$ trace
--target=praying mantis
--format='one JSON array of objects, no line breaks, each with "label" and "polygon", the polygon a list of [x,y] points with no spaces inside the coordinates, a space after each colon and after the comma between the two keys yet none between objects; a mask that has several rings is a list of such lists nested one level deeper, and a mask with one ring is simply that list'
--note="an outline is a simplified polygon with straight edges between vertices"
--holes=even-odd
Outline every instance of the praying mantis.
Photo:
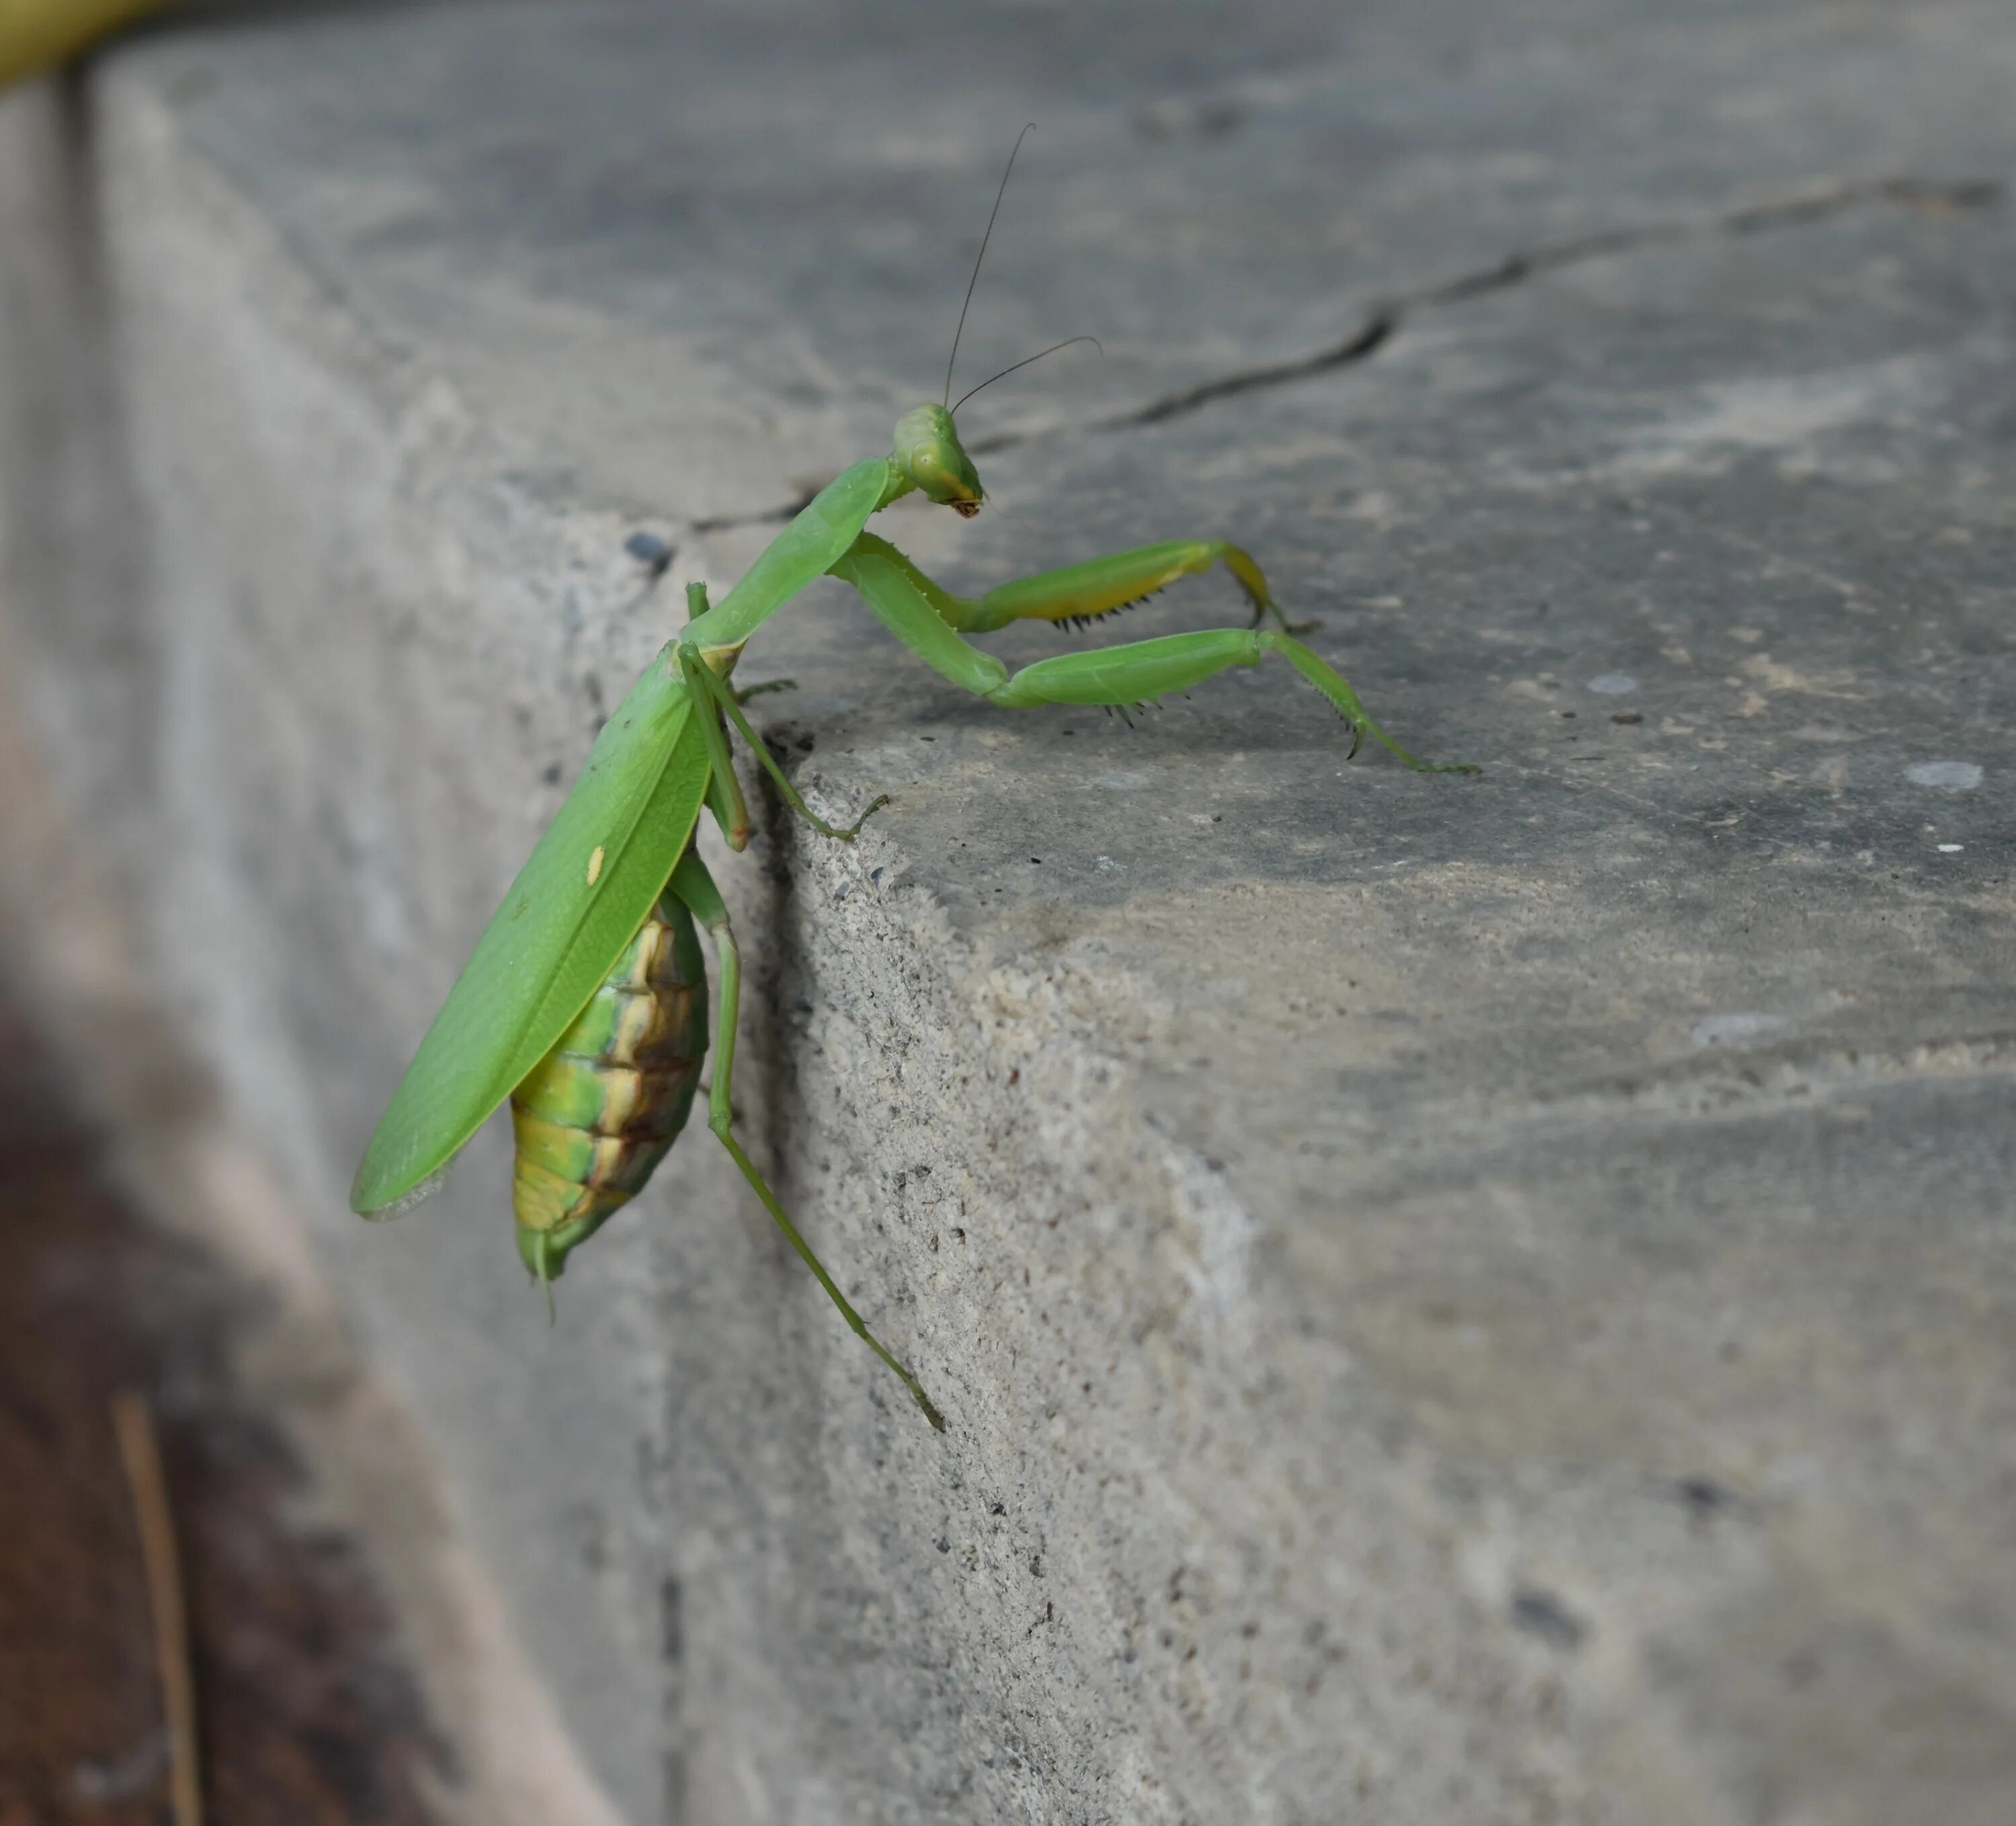
[{"label": "praying mantis", "polygon": [[[1325,698],[1352,730],[1352,753],[1368,735],[1418,771],[1471,771],[1419,762],[1377,726],[1345,680],[1297,638],[1251,555],[1221,540],[1154,544],[1010,581],[973,598],[949,591],[866,525],[873,515],[914,492],[970,519],[986,498],[949,403],[964,307],[941,403],[918,405],[898,420],[891,452],[859,461],[814,495],[718,603],[699,582],[687,586],[689,620],[652,661],[600,731],[583,772],[505,897],[426,1035],[369,1142],[351,1190],[352,1208],[369,1217],[393,1217],[427,1195],[481,1124],[508,1098],[515,1130],[514,1208],[520,1259],[549,1292],[569,1256],[641,1189],[689,1120],[708,1047],[707,990],[697,927],[711,940],[718,982],[706,1123],[850,1327],[903,1382],[934,1428],[945,1422],[914,1375],[875,1337],[808,1245],[736,1137],[732,1095],[742,964],[725,905],[693,842],[704,808],[736,852],[747,845],[751,825],[728,743],[730,726],[770,776],[785,804],[826,838],[851,843],[886,795],[838,827],[812,812],[750,724],[731,675],[746,645],[772,616],[822,575],[848,583],[895,639],[945,678],[997,706],[1129,706],[1193,686],[1226,668],[1280,658]],[[1183,633],[1044,659],[1013,671],[967,638],[1021,621],[1096,620],[1222,562],[1252,607],[1250,625]]]}]

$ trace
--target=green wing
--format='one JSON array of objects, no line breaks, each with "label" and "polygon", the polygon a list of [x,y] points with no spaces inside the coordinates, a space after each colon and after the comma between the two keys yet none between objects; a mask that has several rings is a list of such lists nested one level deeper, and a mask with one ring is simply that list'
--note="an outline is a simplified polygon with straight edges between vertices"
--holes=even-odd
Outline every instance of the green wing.
[{"label": "green wing", "polygon": [[[517,879],[440,1011],[373,1138],[351,1192],[354,1210],[391,1215],[410,1203],[546,1053],[586,1002],[650,910],[689,839],[708,788],[707,735],[689,703],[672,645],[667,645],[626,697],[597,740],[586,770]],[[689,624],[682,638],[708,648],[737,646],[780,604],[838,559],[895,484],[890,459],[876,457],[851,466],[807,505],[715,609]]]},{"label": "green wing", "polygon": [[584,773],[517,878],[429,1030],[372,1138],[351,1191],[352,1208],[367,1215],[409,1204],[546,1053],[594,992],[660,893],[690,836],[705,795],[709,774],[705,741],[669,645],[633,687],[599,735]]}]

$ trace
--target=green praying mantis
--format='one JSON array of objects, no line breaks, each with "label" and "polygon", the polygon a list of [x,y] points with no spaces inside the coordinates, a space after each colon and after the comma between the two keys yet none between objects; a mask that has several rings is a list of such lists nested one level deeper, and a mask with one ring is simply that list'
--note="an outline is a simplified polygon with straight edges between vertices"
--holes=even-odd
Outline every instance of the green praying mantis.
[{"label": "green praying mantis", "polygon": [[[701,583],[688,586],[688,622],[658,653],[600,731],[583,773],[506,895],[427,1034],[369,1142],[351,1192],[353,1208],[367,1217],[393,1217],[427,1195],[484,1120],[509,1098],[516,1137],[514,1205],[520,1258],[549,1292],[568,1256],[642,1188],[689,1119],[708,1046],[707,989],[696,926],[711,940],[718,976],[707,1123],[850,1327],[900,1378],[936,1429],[945,1423],[913,1374],[875,1337],[801,1235],[736,1137],[732,1098],[741,965],[724,900],[693,842],[704,807],[734,851],[747,845],[750,820],[729,749],[732,725],[796,814],[828,839],[848,843],[887,799],[878,796],[852,824],[836,827],[812,812],[750,724],[730,677],[746,645],[771,616],[816,578],[830,574],[852,586],[895,639],[946,678],[997,706],[1132,706],[1273,656],[1287,661],[1352,728],[1352,753],[1369,735],[1419,771],[1467,771],[1418,762],[1374,724],[1346,681],[1298,638],[1251,556],[1235,545],[1208,539],[1155,544],[1006,582],[976,599],[949,591],[866,525],[875,514],[913,492],[970,519],[986,498],[949,403],[964,307],[941,403],[918,405],[898,420],[891,452],[858,462],[816,494],[717,604]],[[967,639],[1022,620],[1094,620],[1222,561],[1251,602],[1250,625],[1189,632],[1044,659],[1013,671]]]}]

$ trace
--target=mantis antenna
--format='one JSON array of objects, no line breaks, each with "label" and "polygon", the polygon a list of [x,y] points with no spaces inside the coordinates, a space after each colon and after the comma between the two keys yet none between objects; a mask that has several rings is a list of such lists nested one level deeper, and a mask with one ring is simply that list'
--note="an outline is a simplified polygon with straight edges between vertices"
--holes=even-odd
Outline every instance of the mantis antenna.
[{"label": "mantis antenna", "polygon": [[948,403],[957,351],[964,324],[989,239],[1021,144],[1036,124],[1028,122],[1021,131],[1011,152],[999,185],[959,314],[948,367],[941,404]]},{"label": "mantis antenna", "polygon": [[956,404],[948,408],[952,415],[971,397],[994,382],[1063,349],[1080,342],[1090,343],[1103,358],[1103,346],[1096,337],[1086,334],[1068,338],[1004,368],[967,391]]}]

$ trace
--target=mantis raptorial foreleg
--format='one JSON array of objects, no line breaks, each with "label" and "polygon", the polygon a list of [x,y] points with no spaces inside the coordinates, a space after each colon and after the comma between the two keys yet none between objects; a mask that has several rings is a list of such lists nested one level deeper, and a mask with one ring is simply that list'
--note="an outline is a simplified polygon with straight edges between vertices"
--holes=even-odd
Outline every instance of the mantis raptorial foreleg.
[{"label": "mantis raptorial foreleg", "polygon": [[668,885],[670,892],[686,906],[714,943],[717,962],[716,1021],[707,1123],[794,1250],[831,1299],[851,1329],[902,1380],[934,1427],[944,1431],[945,1422],[911,1372],[874,1337],[797,1228],[736,1138],[731,1100],[739,1005],[740,967],[739,953],[724,901],[698,854],[689,849],[675,867]]},{"label": "mantis raptorial foreleg", "polygon": [[1271,615],[1286,633],[1305,632],[1312,624],[1290,624],[1273,598],[1262,570],[1244,549],[1224,541],[1172,541],[1144,546],[1010,581],[977,599],[955,596],[927,576],[898,549],[877,541],[880,554],[902,569],[941,618],[959,632],[992,632],[1020,618],[1064,622],[1096,620],[1157,593],[1186,575],[1202,573],[1222,559],[1253,608],[1252,627]]},{"label": "mantis raptorial foreleg", "polygon": [[[1186,688],[1231,666],[1256,664],[1268,652],[1286,658],[1354,729],[1354,741],[1369,735],[1417,771],[1474,771],[1465,764],[1438,765],[1419,761],[1384,732],[1367,714],[1350,685],[1316,653],[1286,633],[1256,627],[1201,631],[1046,659],[1010,674],[1003,663],[963,640],[945,607],[963,602],[925,577],[908,558],[880,538],[864,532],[831,571],[856,588],[884,625],[922,659],[955,683],[1005,708],[1062,703],[1123,707]],[[1063,600],[1085,600],[1084,577],[1104,564],[1109,591],[1125,588],[1124,566],[1142,560],[1132,577],[1154,574],[1154,555],[1205,548],[1154,547],[1006,585],[981,600],[1013,605],[1007,619],[1046,614],[1044,586],[1064,579]]]}]

